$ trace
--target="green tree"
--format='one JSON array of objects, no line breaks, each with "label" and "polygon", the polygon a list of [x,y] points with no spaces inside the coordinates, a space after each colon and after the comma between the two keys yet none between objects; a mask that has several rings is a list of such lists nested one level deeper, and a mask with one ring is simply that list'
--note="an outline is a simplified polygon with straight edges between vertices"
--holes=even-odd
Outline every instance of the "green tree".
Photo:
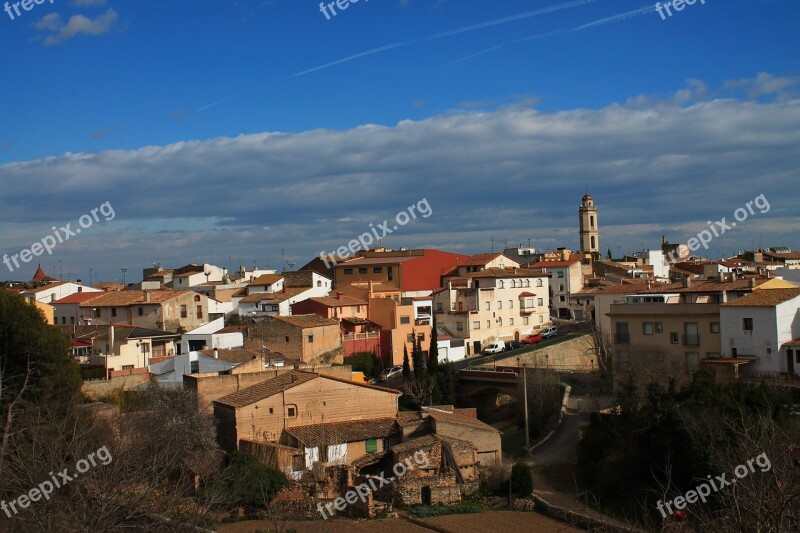
[{"label": "green tree", "polygon": [[432,322],[430,340],[430,344],[427,368],[429,374],[433,375],[437,375],[439,366],[438,361],[438,335],[436,327],[435,315],[433,315]]},{"label": "green tree", "polygon": [[437,386],[434,392],[435,400],[439,403],[450,405],[455,405],[456,399],[457,373],[452,363],[447,363],[438,366],[437,381]]},{"label": "green tree", "polygon": [[45,401],[56,398],[61,405],[67,405],[78,399],[82,382],[79,367],[70,353],[70,345],[67,336],[57,329],[48,325],[42,312],[19,296],[5,291],[0,291],[0,405],[5,415],[9,406],[18,398],[22,400]]},{"label": "green tree", "polygon": [[612,254],[610,246],[607,251],[607,258],[608,260],[612,260]]},{"label": "green tree", "polygon": [[414,375],[417,382],[423,381],[427,377],[424,354],[421,349],[420,342],[414,330],[412,333],[413,337],[412,346],[412,359]]},{"label": "green tree", "polygon": [[346,359],[345,363],[351,365],[353,371],[361,371],[368,377],[372,378],[377,376],[382,370],[380,361],[373,352],[357,352]]},{"label": "green tree", "polygon": [[403,367],[403,374],[404,378],[409,379],[411,376],[411,371],[408,352],[407,344],[404,343]]},{"label": "green tree", "polygon": [[514,493],[523,498],[529,497],[533,492],[533,479],[530,467],[527,463],[522,462],[518,462],[513,465],[511,473],[511,488]]}]

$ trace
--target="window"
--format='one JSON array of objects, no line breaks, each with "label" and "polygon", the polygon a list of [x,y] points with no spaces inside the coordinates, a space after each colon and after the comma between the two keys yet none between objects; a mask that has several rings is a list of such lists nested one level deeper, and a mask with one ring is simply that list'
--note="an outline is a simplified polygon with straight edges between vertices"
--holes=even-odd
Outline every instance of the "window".
[{"label": "window", "polygon": [[524,286],[526,287],[530,287],[530,279],[526,279],[525,281],[525,285]]},{"label": "window", "polygon": [[543,283],[541,279],[537,279],[536,282],[536,287],[542,287],[543,285]]},{"label": "window", "polygon": [[143,307],[138,307],[138,316],[143,316],[144,312],[143,314]]},{"label": "window", "polygon": [[566,301],[564,295],[560,295],[562,296],[559,296],[559,301],[563,303],[564,302]]},{"label": "window", "polygon": [[377,452],[377,440],[375,439],[369,439],[365,441],[365,449],[366,453],[373,453]]},{"label": "window", "polygon": [[368,273],[368,269],[365,267],[360,267],[359,270],[358,268],[360,276]]},{"label": "window", "polygon": [[314,342],[314,338],[313,334],[311,334],[307,336],[307,342],[312,343]]},{"label": "window", "polygon": [[379,274],[383,272],[383,268],[381,267],[374,267],[373,269],[373,273],[375,274]]},{"label": "window", "polygon": [[271,307],[271,311],[274,312],[278,312],[279,310],[279,306],[277,305],[273,305],[269,307]]},{"label": "window", "polygon": [[670,343],[673,344],[678,344],[679,342],[679,333],[677,332],[671,332],[670,335]]},{"label": "window", "polygon": [[297,409],[296,405],[287,405],[286,416],[289,418],[295,418],[297,415]]},{"label": "window", "polygon": [[743,318],[743,329],[746,331],[753,331],[753,319],[751,318]]},{"label": "window", "polygon": [[351,306],[351,314],[354,315],[360,312],[360,306]]},{"label": "window", "polygon": [[514,318],[510,318],[510,320],[509,325],[513,326],[514,324]]},{"label": "window", "polygon": [[656,322],[655,325],[655,332],[658,333],[662,333],[663,331],[663,322]]},{"label": "window", "polygon": [[559,292],[564,292],[564,284],[560,284]]},{"label": "window", "polygon": [[321,280],[317,280],[317,287],[321,287],[322,286],[322,282]]},{"label": "window", "polygon": [[[557,278],[562,279],[565,277],[564,272],[565,271],[560,270],[558,271],[557,272]],[[561,286],[563,287],[563,285]],[[563,290],[563,288],[561,289]]]},{"label": "window", "polygon": [[197,314],[197,318],[199,319],[203,318],[203,312],[202,305],[197,305],[196,314]]},{"label": "window", "polygon": [[390,281],[394,280],[393,279],[393,267],[389,266],[388,268],[387,266],[387,279]]},{"label": "window", "polygon": [[425,340],[425,336],[424,333],[420,333],[419,335],[418,333],[418,339],[419,341],[423,341]]},{"label": "window", "polygon": [[719,333],[720,331],[720,326],[719,322],[711,322],[710,325],[710,332],[713,333]]},{"label": "window", "polygon": [[544,317],[541,315],[539,315],[539,322],[540,324],[544,322]]},{"label": "window", "polygon": [[190,373],[193,374],[199,373],[199,361],[191,361],[190,364]]},{"label": "window", "polygon": [[509,308],[512,309],[513,309],[514,306],[513,301],[514,300],[509,300]]},{"label": "window", "polygon": [[408,334],[407,337],[407,342],[412,343],[413,345],[414,341],[414,335],[412,334]]},{"label": "window", "polygon": [[486,322],[486,327],[487,329],[491,329],[491,322],[492,321],[488,320]]},{"label": "window", "polygon": [[630,342],[630,336],[627,322],[617,322],[615,325],[616,334],[615,335],[615,339],[617,343],[626,343]]},{"label": "window", "polygon": [[497,305],[497,309],[502,309],[502,301],[498,301]]},{"label": "window", "polygon": [[114,307],[112,307],[111,310],[111,315],[112,317],[116,317],[117,315],[117,309]]},{"label": "window", "polygon": [[476,329],[480,329],[480,321],[473,321],[473,323],[472,328],[478,330]]},{"label": "window", "polygon": [[269,414],[273,414],[274,412],[274,410],[271,406],[269,409]]},{"label": "window", "polygon": [[[181,305],[180,308],[181,318],[187,318],[188,314],[186,305]],[[116,316],[116,314],[115,309],[111,316]]]},{"label": "window", "polygon": [[[504,282],[501,280],[499,280],[498,283],[498,288],[504,288]],[[513,280],[512,282],[512,288],[513,286]]]},{"label": "window", "polygon": [[497,322],[498,326],[502,326],[503,324],[502,317],[498,318],[497,317]]},{"label": "window", "polygon": [[289,343],[290,339],[289,340],[289,336],[285,336],[285,342],[288,343]]},{"label": "window", "polygon": [[197,294],[194,298],[195,303],[196,302],[200,302],[201,301],[201,297],[198,295]]},{"label": "window", "polygon": [[345,268],[344,271],[344,275],[352,275],[353,273],[353,269],[351,268]]},{"label": "window", "polygon": [[74,317],[70,317],[70,324],[75,324],[75,317],[73,316]]},{"label": "window", "polygon": [[643,335],[651,335],[654,333],[653,324],[652,322],[644,322],[642,323],[643,329]]},{"label": "window", "polygon": [[461,322],[457,322],[456,325],[456,330],[459,331],[463,331],[463,323]]},{"label": "window", "polygon": [[442,312],[443,310],[443,304],[441,303],[437,303],[436,306],[437,312]]},{"label": "window", "polygon": [[529,317],[523,317],[523,325],[529,325]]},{"label": "window", "polygon": [[537,301],[539,306],[543,306],[543,298],[538,298],[538,300]]},{"label": "window", "polygon": [[123,365],[122,368],[122,370],[132,370],[134,367],[134,365]]},{"label": "window", "polygon": [[406,325],[410,324],[410,316],[401,316],[400,319],[400,324],[402,325]]},{"label": "window", "polygon": [[491,308],[491,302],[487,301],[485,307],[486,310],[490,310]]}]

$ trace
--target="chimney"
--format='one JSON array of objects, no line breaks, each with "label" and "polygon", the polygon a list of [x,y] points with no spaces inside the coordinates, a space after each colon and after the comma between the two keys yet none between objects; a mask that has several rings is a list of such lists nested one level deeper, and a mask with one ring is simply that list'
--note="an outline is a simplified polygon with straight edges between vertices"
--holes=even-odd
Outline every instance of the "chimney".
[{"label": "chimney", "polygon": [[662,246],[665,246],[667,243],[666,237],[663,234],[662,236]]},{"label": "chimney", "polygon": [[144,303],[150,303],[150,295],[148,290],[144,290]]},{"label": "chimney", "polygon": [[691,286],[692,282],[690,275],[686,275],[683,280],[683,287],[687,288]]},{"label": "chimney", "polygon": [[336,295],[337,300],[342,301],[344,300],[344,294],[341,292],[337,292]]},{"label": "chimney", "polygon": [[75,283],[80,285],[82,282],[82,280],[81,279],[77,279],[76,281],[77,282]]},{"label": "chimney", "polygon": [[749,283],[749,287],[751,288],[755,288],[756,286],[756,282],[755,278],[750,278]]},{"label": "chimney", "polygon": [[219,357],[218,348],[215,347],[213,351],[213,354],[215,359],[219,359]]}]

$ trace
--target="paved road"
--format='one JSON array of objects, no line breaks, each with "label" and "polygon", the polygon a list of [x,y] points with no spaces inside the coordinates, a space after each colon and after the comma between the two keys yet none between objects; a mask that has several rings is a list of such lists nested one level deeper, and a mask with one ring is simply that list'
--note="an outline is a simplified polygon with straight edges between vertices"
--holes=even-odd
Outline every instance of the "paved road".
[{"label": "paved road", "polygon": [[575,463],[577,459],[577,453],[579,438],[579,423],[581,415],[577,411],[578,398],[572,396],[569,400],[568,409],[563,418],[562,423],[548,441],[532,451],[532,458],[537,465],[550,465],[560,463]]},{"label": "paved road", "polygon": [[576,332],[562,333],[554,337],[542,341],[533,345],[526,345],[515,350],[505,351],[495,355],[483,355],[473,356],[453,363],[456,369],[459,370],[471,366],[475,366],[483,364],[489,364],[496,360],[499,365],[502,362],[514,362],[514,358],[529,352],[559,344],[566,341],[585,334],[589,329]]}]

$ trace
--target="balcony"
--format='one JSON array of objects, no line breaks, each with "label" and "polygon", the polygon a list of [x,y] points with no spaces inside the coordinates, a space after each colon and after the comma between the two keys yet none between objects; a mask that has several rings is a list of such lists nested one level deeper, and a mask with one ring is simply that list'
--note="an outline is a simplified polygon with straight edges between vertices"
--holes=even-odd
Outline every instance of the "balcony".
[{"label": "balcony", "polygon": [[684,334],[683,337],[683,345],[692,346],[700,346],[700,336],[696,334],[692,335],[688,335]]},{"label": "balcony", "polygon": [[416,318],[414,322],[415,326],[430,326],[431,324],[431,318],[429,317],[422,317],[420,318]]},{"label": "balcony", "polygon": [[370,339],[375,339],[380,337],[380,331],[370,331],[372,332],[360,333],[351,333],[343,334],[341,338],[345,341],[363,340]]}]

